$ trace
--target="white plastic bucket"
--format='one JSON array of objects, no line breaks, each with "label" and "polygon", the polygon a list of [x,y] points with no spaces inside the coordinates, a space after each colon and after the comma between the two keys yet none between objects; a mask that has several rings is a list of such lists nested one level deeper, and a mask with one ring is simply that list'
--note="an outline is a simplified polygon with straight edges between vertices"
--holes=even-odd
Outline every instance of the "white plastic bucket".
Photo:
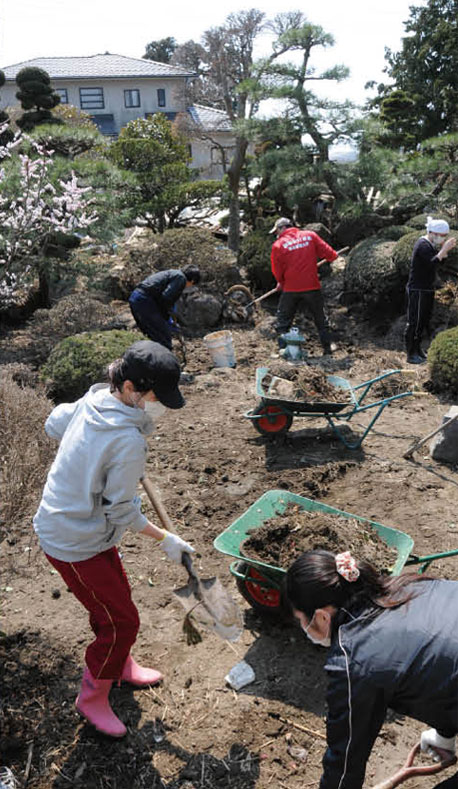
[{"label": "white plastic bucket", "polygon": [[235,367],[236,365],[232,335],[230,331],[223,330],[216,332],[210,333],[203,338],[204,343],[210,354],[215,367]]}]

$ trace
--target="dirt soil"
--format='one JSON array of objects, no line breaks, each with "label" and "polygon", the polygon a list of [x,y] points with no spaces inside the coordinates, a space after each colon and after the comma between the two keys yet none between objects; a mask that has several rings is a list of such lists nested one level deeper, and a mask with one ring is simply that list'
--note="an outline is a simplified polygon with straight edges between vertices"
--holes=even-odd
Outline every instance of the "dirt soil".
[{"label": "dirt soil", "polygon": [[320,512],[303,512],[297,505],[289,504],[283,514],[267,519],[263,525],[250,531],[250,535],[241,545],[241,551],[244,556],[285,569],[299,556],[305,551],[316,549],[330,550],[338,554],[343,546],[356,557],[373,563],[380,572],[388,571],[395,563],[398,551],[389,548],[387,544],[381,540],[371,526],[354,518],[347,518],[332,513]]},{"label": "dirt soil", "polygon": [[293,393],[293,399],[311,403],[322,402],[345,402],[349,401],[348,391],[340,389],[330,383],[325,372],[313,366],[307,364],[295,367],[283,362],[280,364],[276,363],[269,365],[269,370],[262,380],[263,392],[268,393],[268,387],[274,375],[294,383]]},{"label": "dirt soil", "polygon": [[[262,305],[254,329],[232,328],[238,367],[215,369],[201,338],[187,341],[188,370],[196,377],[183,388],[188,403],[182,411],[167,413],[149,444],[148,470],[179,533],[197,548],[196,568],[203,578],[217,574],[243,611],[244,629],[240,640],[232,645],[207,632],[199,644],[188,647],[182,628],[183,612],[172,591],[187,582],[185,570],[170,563],[146,537],[127,533],[120,547],[142,623],[134,654],[139,662],[159,668],[165,676],[162,686],[141,690],[115,686],[111,695],[113,707],[129,729],[123,741],[110,741],[79,719],[74,707],[84,660],[84,650],[91,636],[85,612],[39,550],[29,521],[23,524],[21,534],[2,543],[0,650],[2,734],[0,764],[11,767],[20,784],[28,789],[75,787],[98,789],[301,789],[318,786],[325,740],[326,649],[312,645],[297,627],[261,618],[239,593],[229,569],[232,558],[215,551],[212,540],[268,490],[287,490],[410,533],[418,556],[458,548],[458,469],[432,462],[426,445],[409,462],[401,456],[411,443],[439,425],[450,404],[423,389],[429,373],[423,366],[404,376],[405,389],[416,388],[420,395],[394,401],[374,424],[359,450],[348,450],[322,417],[295,419],[288,434],[271,438],[258,434],[244,414],[255,406],[255,369],[278,361],[275,341],[264,332],[270,311]],[[308,354],[316,367],[360,384],[388,369],[406,367],[403,350],[387,350],[383,332],[357,322],[337,298],[341,285],[332,276],[323,283],[338,348],[333,357],[321,358],[314,326],[307,320],[302,327],[308,338]],[[424,725],[390,713],[375,744],[368,766],[365,787],[371,787],[400,768]],[[256,681],[235,693],[224,677],[243,658],[255,669]],[[457,769],[451,768],[440,776],[411,781],[405,787],[430,789],[449,777],[456,788]],[[458,579],[458,557],[434,561],[430,573]],[[375,413],[370,410],[357,415],[346,425],[347,437],[360,433]],[[11,359],[11,348],[21,347],[21,332],[11,332],[4,361]],[[145,510],[153,518],[152,507],[143,495]]]}]

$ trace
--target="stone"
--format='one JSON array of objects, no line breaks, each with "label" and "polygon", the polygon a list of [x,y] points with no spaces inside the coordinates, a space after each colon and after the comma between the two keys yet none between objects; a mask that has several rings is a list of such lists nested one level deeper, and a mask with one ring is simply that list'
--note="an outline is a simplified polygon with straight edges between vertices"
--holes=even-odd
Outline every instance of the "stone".
[{"label": "stone", "polygon": [[449,410],[443,418],[443,424],[453,417],[456,417],[454,421],[432,438],[430,446],[430,456],[435,460],[452,464],[458,464],[458,406],[451,406]]},{"label": "stone", "polygon": [[208,293],[203,292],[196,288],[190,288],[185,290],[176,305],[176,316],[180,325],[191,331],[202,330],[216,326],[220,318],[222,310],[222,299],[220,300]]}]

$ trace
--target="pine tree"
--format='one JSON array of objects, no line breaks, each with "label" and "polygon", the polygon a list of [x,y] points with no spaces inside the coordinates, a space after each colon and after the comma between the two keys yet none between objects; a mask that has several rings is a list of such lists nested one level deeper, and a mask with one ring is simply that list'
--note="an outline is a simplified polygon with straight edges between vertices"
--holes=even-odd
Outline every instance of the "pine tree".
[{"label": "pine tree", "polygon": [[18,126],[24,131],[31,131],[36,125],[44,123],[61,123],[60,119],[54,117],[50,111],[60,102],[60,97],[52,88],[49,75],[45,70],[34,67],[26,67],[17,73],[16,80],[19,90],[16,94],[16,98],[21,102],[22,109],[26,111],[17,121]]}]

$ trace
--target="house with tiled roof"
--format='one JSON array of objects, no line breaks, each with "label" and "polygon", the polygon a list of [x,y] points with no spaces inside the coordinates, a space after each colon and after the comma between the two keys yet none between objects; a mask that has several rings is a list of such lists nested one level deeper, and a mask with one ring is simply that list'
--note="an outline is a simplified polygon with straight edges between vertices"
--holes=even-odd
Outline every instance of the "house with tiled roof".
[{"label": "house with tiled roof", "polygon": [[199,169],[200,178],[220,178],[233,148],[233,134],[228,116],[222,111],[196,105],[187,106],[187,88],[190,81],[196,78],[196,74],[183,67],[138,58],[107,53],[90,56],[76,57],[50,57],[36,58],[2,68],[6,80],[1,92],[2,107],[18,105],[15,95],[18,89],[15,79],[18,72],[25,67],[39,67],[49,74],[53,88],[60,96],[62,104],[70,104],[88,113],[104,135],[115,136],[131,120],[140,117],[149,117],[155,113],[163,112],[171,122],[180,114],[185,114],[192,158],[192,166]]}]

